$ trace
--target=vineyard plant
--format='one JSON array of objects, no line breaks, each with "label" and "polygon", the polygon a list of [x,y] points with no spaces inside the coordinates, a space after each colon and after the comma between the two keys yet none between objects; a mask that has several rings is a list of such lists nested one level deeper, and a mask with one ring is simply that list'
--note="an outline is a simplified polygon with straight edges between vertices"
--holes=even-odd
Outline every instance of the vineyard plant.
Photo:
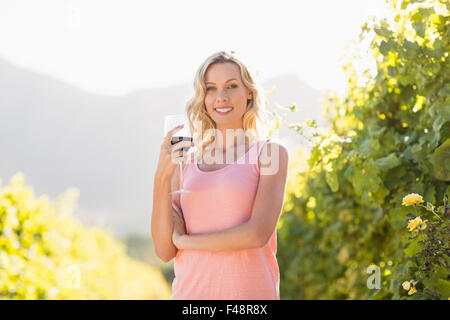
[{"label": "vineyard plant", "polygon": [[46,195],[36,198],[33,189],[25,184],[25,177],[23,173],[17,173],[10,180],[8,185],[4,186],[0,183],[0,299],[157,299],[168,299],[170,295],[170,288],[159,270],[127,256],[125,245],[116,240],[104,227],[87,227],[74,217],[78,193],[77,189],[70,189],[52,203]]},{"label": "vineyard plant", "polygon": [[282,299],[450,299],[449,259],[450,251],[448,201],[450,194],[450,67],[449,61],[450,37],[450,2],[442,0],[396,0],[387,2],[391,9],[392,18],[372,18],[363,24],[357,45],[362,48],[366,43],[374,69],[358,70],[359,56],[349,56],[343,66],[348,80],[344,94],[328,94],[325,105],[325,117],[330,129],[313,132],[311,153],[299,151],[291,165],[286,201],[278,227],[278,255],[281,278],[280,287]]}]

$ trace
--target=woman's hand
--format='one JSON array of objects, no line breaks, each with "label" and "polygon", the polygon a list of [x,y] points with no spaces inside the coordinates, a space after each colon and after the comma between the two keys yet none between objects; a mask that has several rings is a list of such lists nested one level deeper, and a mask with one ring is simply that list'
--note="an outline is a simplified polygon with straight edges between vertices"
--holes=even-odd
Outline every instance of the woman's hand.
[{"label": "woman's hand", "polygon": [[160,149],[160,155],[155,177],[166,181],[170,181],[175,170],[179,163],[187,160],[187,152],[181,150],[177,150],[183,147],[190,147],[194,146],[194,143],[190,141],[180,141],[173,145],[171,143],[171,138],[175,133],[183,128],[183,125],[176,127],[170,131],[168,133],[164,139]]},{"label": "woman's hand", "polygon": [[186,229],[185,223],[182,217],[179,216],[179,213],[174,213],[173,217],[174,227],[172,237],[173,244],[179,249],[182,249],[182,242],[183,236],[187,234]]}]

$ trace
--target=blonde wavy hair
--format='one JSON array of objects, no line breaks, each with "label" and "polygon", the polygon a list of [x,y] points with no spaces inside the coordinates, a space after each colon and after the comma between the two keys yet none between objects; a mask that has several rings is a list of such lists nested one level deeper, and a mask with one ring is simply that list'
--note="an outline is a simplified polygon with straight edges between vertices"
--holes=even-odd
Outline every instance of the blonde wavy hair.
[{"label": "blonde wavy hair", "polygon": [[195,91],[194,95],[187,103],[186,108],[187,116],[192,134],[196,145],[202,155],[206,148],[215,140],[215,136],[210,132],[214,132],[216,128],[216,124],[207,112],[204,101],[206,94],[205,75],[210,66],[215,64],[234,63],[239,67],[241,78],[244,84],[252,93],[252,99],[247,100],[247,110],[243,116],[243,129],[246,134],[245,139],[248,144],[250,139],[258,139],[267,138],[269,128],[267,115],[265,110],[266,100],[262,88],[254,79],[248,69],[243,62],[234,55],[235,51],[226,52],[222,50],[211,55],[201,64],[196,73],[194,81],[194,87]]}]

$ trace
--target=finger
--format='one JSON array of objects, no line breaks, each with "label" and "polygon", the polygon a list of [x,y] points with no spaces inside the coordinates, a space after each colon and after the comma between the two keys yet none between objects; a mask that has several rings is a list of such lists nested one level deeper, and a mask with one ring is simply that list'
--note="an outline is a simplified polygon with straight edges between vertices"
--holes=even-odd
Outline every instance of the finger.
[{"label": "finger", "polygon": [[191,137],[181,136],[177,136],[179,137],[172,137],[171,142],[173,144],[177,144],[182,141],[188,141],[192,142],[193,140],[193,138]]},{"label": "finger", "polygon": [[192,148],[194,144],[189,144],[180,148],[181,145],[186,145],[186,143],[182,144],[180,142],[178,146],[178,144],[173,146],[168,151],[167,149],[167,154],[171,159],[172,160],[176,162],[184,161],[189,157],[193,154],[189,152],[190,148]]},{"label": "finger", "polygon": [[176,152],[174,151],[180,151],[182,148],[185,152],[188,151],[192,146],[193,148],[194,144],[193,142],[186,141],[182,141],[170,146],[171,147],[167,149],[171,151],[167,151],[170,153]]},{"label": "finger", "polygon": [[176,150],[172,152],[171,157],[174,161],[178,162],[183,161],[183,162],[187,160],[189,156],[189,154],[184,150]]},{"label": "finger", "polygon": [[177,215],[172,215],[172,217],[175,222],[180,221],[183,219]]},{"label": "finger", "polygon": [[184,127],[184,125],[180,125],[170,130],[167,134],[164,141],[169,142],[173,135],[175,133],[180,130]]},{"label": "finger", "polygon": [[168,153],[176,153],[181,151],[185,152],[189,152],[187,151],[194,146],[194,144],[193,142],[185,141],[180,141],[182,142],[177,142],[176,144],[169,146],[167,150],[169,150]]},{"label": "finger", "polygon": [[174,203],[172,203],[172,210],[173,208],[172,215],[173,217],[182,218],[182,216],[181,209]]},{"label": "finger", "polygon": [[183,218],[182,217],[174,216],[172,217],[174,224],[174,230],[178,230],[178,228],[182,227],[184,231],[185,229],[185,223]]},{"label": "finger", "polygon": [[171,144],[171,148],[174,150],[178,149],[182,147],[189,147],[194,146],[194,142],[190,141],[181,141],[176,143],[172,145]]}]

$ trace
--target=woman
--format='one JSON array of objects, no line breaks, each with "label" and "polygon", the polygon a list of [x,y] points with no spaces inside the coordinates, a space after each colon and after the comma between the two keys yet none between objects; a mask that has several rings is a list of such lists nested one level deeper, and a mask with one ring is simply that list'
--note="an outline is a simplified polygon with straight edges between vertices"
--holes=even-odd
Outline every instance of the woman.
[{"label": "woman", "polygon": [[[279,299],[279,270],[276,258],[276,225],[283,206],[288,170],[288,153],[286,147],[263,136],[268,129],[259,91],[245,65],[231,53],[221,51],[212,55],[201,65],[196,74],[194,98],[187,103],[187,114],[195,142],[180,142],[172,146],[170,140],[173,134],[181,128],[176,128],[169,132],[163,142],[154,184],[154,200],[152,218],[152,235],[157,255],[166,263],[173,258],[175,278],[172,285],[172,299],[228,299],[233,300],[256,299]],[[192,192],[187,194],[170,195],[169,191],[178,189],[177,161],[183,161],[183,187]],[[176,151],[182,147],[196,145],[196,151],[189,160],[184,152]],[[228,161],[219,161],[225,157]]]}]

